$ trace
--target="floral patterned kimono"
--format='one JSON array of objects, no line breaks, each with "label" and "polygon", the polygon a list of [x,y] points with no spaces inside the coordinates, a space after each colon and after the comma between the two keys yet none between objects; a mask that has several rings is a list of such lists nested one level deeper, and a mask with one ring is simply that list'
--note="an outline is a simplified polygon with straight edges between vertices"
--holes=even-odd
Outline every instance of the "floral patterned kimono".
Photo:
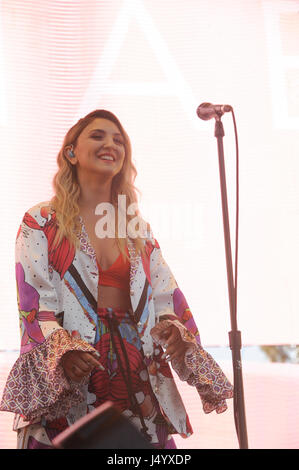
[{"label": "floral patterned kimono", "polygon": [[[197,388],[205,413],[215,412],[220,413],[227,409],[226,399],[233,397],[233,388],[214,359],[202,348],[198,330],[186,300],[163,257],[158,243],[151,233],[144,238],[146,255],[137,255],[132,238],[128,234],[127,245],[130,258],[130,294],[132,311],[118,314],[118,325],[122,338],[121,342],[127,346],[130,365],[138,361],[138,379],[131,392],[126,391],[123,401],[117,394],[126,389],[124,380],[114,364],[121,361],[113,352],[106,314],[117,313],[112,309],[97,308],[99,272],[95,252],[90,243],[81,216],[80,220],[81,230],[77,235],[80,240],[80,248],[74,251],[66,238],[57,248],[53,244],[57,228],[55,212],[47,201],[36,205],[26,212],[18,231],[16,242],[16,277],[21,336],[21,346],[20,355],[9,374],[3,394],[0,410],[15,413],[14,430],[18,431],[18,448],[49,448],[55,436],[109,398],[105,391],[105,384],[110,384],[114,376],[119,382],[114,392],[116,406],[141,430],[141,421],[145,421],[153,445],[160,448],[171,448],[171,434],[179,433],[183,437],[189,437],[193,432],[183,403],[174,381],[170,366],[164,358],[162,332],[171,325],[175,325],[188,346],[185,356],[170,364],[180,379]],[[98,371],[78,383],[67,378],[60,361],[63,355],[70,350],[90,352],[99,351],[106,371],[105,377]],[[138,397],[138,405],[142,411],[143,417],[129,407],[128,398]],[[116,345],[115,353],[121,349]]]}]

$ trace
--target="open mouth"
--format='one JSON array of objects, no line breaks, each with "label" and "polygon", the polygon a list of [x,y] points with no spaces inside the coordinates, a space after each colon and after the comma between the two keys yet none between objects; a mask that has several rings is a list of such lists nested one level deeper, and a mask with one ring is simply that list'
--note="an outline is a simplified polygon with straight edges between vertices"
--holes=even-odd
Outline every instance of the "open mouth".
[{"label": "open mouth", "polygon": [[103,155],[99,155],[98,158],[105,161],[109,161],[113,162],[115,161],[115,157],[109,154],[101,154]]}]

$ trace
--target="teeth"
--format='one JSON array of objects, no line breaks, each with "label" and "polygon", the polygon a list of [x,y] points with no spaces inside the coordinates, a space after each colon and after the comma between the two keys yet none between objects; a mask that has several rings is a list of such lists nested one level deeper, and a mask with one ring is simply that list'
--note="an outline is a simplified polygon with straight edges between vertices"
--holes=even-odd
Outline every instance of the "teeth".
[{"label": "teeth", "polygon": [[112,160],[113,161],[114,160],[112,156],[108,155],[104,155],[100,157],[101,159]]}]

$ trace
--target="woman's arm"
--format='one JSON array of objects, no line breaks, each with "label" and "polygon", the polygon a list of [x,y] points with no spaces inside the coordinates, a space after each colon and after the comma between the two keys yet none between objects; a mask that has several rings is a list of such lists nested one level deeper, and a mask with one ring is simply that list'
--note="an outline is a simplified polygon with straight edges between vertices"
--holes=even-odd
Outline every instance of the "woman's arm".
[{"label": "woman's arm", "polygon": [[[60,310],[59,295],[49,278],[48,253],[48,242],[43,225],[37,222],[39,212],[36,207],[25,213],[17,235],[15,250],[15,259],[17,298],[21,339],[20,356],[14,365],[8,377],[2,398],[0,410],[9,411],[20,414],[27,420],[33,420],[43,415],[53,420],[64,414],[72,406],[82,401],[82,394],[75,382],[85,383],[88,373],[79,375],[80,370],[76,368],[77,376],[73,375],[69,364],[71,357],[75,364],[80,360],[78,353],[85,353],[85,359],[90,359],[95,365],[94,348],[86,342],[78,338],[73,338],[58,322]],[[66,370],[61,360],[68,351],[78,352],[68,358]]]},{"label": "woman's arm", "polygon": [[154,341],[165,348],[164,357],[170,361],[173,368],[181,379],[196,387],[203,403],[203,408],[206,413],[216,410],[217,414],[227,409],[225,399],[233,397],[233,388],[221,369],[208,352],[204,350],[201,344],[199,332],[188,304],[171,271],[164,259],[158,243],[156,239],[150,257],[150,266],[152,286],[152,292],[156,316],[156,325],[151,331]]}]

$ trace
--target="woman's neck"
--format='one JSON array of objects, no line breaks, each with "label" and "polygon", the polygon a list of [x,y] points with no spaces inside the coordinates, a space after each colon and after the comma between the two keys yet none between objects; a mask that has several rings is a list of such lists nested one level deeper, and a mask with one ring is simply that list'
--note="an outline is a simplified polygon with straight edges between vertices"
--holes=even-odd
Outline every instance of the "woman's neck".
[{"label": "woman's neck", "polygon": [[111,202],[111,180],[106,181],[102,182],[95,181],[91,181],[87,184],[80,184],[80,194],[78,202],[79,208],[85,211],[90,210],[94,212],[97,205],[103,202]]}]

